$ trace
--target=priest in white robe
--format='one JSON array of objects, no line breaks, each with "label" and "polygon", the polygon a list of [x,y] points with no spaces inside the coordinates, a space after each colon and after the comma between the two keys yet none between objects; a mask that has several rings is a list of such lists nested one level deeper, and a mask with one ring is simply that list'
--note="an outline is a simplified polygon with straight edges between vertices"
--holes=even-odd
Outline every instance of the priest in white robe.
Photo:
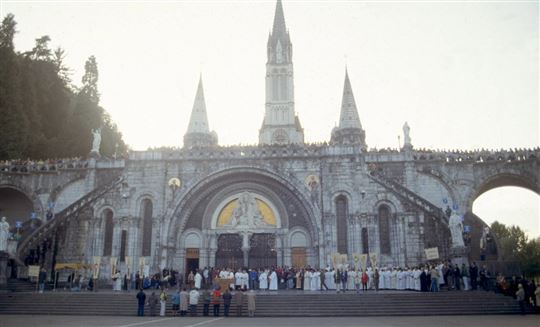
[{"label": "priest in white robe", "polygon": [[397,269],[395,268],[394,267],[390,273],[390,289],[397,289]]},{"label": "priest in white robe", "polygon": [[319,271],[315,270],[314,270],[312,274],[311,285],[311,289],[312,291],[316,291],[320,290],[321,279],[320,276],[321,273]]},{"label": "priest in white robe", "polygon": [[267,290],[268,288],[268,272],[266,271],[264,271],[259,274],[259,288],[262,290]]},{"label": "priest in white robe", "polygon": [[198,290],[201,289],[202,277],[202,276],[198,270],[197,271],[194,277],[195,290],[196,289]]},{"label": "priest in white robe", "polygon": [[269,277],[269,290],[272,291],[277,291],[278,289],[278,278],[276,272],[273,270],[272,270]]},{"label": "priest in white robe", "polygon": [[311,290],[311,282],[312,274],[311,270],[306,270],[304,274],[304,290]]}]

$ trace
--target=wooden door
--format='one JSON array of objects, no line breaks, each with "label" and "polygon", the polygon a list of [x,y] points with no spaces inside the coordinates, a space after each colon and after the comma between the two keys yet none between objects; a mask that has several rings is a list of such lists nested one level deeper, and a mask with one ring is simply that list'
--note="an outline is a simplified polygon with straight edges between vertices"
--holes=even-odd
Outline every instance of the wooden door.
[{"label": "wooden door", "polygon": [[302,268],[306,266],[306,248],[304,247],[295,247],[291,249],[291,252],[292,266],[296,268]]}]

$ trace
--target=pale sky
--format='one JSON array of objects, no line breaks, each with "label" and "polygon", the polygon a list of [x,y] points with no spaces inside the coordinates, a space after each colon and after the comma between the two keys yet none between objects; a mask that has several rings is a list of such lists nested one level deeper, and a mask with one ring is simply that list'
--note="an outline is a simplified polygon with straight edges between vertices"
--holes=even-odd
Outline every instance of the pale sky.
[{"label": "pale sky", "polygon": [[[539,147],[539,45],[538,2],[408,1],[288,1],[283,2],[286,23],[293,45],[296,111],[304,128],[306,142],[327,141],[339,115],[345,68],[346,64],[369,148],[397,147],[402,125],[406,120],[410,126],[412,142],[415,147],[454,149]],[[180,146],[187,127],[199,77],[202,72],[210,128],[217,132],[220,145],[257,143],[264,112],[266,44],[273,20],[275,1],[0,1],[1,16],[13,13],[18,24],[15,44],[17,51],[27,51],[33,47],[35,39],[43,35],[51,36],[51,47],[62,46],[67,52],[66,64],[73,69],[73,81],[79,86],[86,58],[95,54],[98,63],[101,104],[111,115],[132,149],[139,150],[160,146]],[[488,222],[496,219],[508,223],[516,223],[517,208],[526,211],[521,226],[534,236],[540,235],[538,196],[528,191],[530,199],[515,190],[502,188],[494,191],[495,200],[490,203],[482,197],[476,202],[474,211]]]}]

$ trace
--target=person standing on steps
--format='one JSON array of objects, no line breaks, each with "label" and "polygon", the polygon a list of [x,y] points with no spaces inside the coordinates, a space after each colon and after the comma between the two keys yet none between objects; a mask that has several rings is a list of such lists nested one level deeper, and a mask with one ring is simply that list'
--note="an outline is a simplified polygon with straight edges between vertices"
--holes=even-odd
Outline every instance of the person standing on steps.
[{"label": "person standing on steps", "polygon": [[138,310],[137,315],[140,316],[144,316],[144,308],[146,297],[146,295],[141,288],[137,294],[136,297],[138,301]]},{"label": "person standing on steps", "polygon": [[254,291],[252,290],[250,290],[247,294],[248,309],[248,313],[249,317],[253,317],[255,313],[256,307],[256,295]]},{"label": "person standing on steps", "polygon": [[232,296],[229,290],[227,288],[222,296],[223,297],[224,311],[224,316],[227,317],[229,316],[230,304],[231,304]]},{"label": "person standing on steps", "polygon": [[192,289],[189,294],[189,298],[190,314],[193,318],[194,317],[197,315],[197,307],[200,294],[199,293],[197,289]]},{"label": "person standing on steps", "polygon": [[182,291],[180,293],[180,315],[182,316],[186,316],[188,308],[189,295],[185,287],[184,287]]},{"label": "person standing on steps", "polygon": [[203,316],[208,316],[209,314],[209,308],[212,296],[212,295],[208,289],[205,289],[202,296],[203,298]]},{"label": "person standing on steps", "polygon": [[172,298],[171,296],[172,310],[173,316],[177,316],[179,312],[180,300],[180,294],[178,289],[177,291],[173,293]]},{"label": "person standing on steps", "polygon": [[149,298],[148,303],[150,310],[150,316],[156,316],[156,313],[157,305],[159,301],[158,296],[154,293],[156,292],[152,292]]},{"label": "person standing on steps", "polygon": [[212,295],[213,313],[215,317],[219,317],[220,306],[221,300],[221,293],[219,287],[212,293]]},{"label": "person standing on steps", "polygon": [[243,301],[243,293],[244,289],[240,290],[238,290],[234,295],[234,301],[236,304],[236,313],[237,317],[240,317],[242,315]]},{"label": "person standing on steps", "polygon": [[42,267],[40,272],[39,273],[38,281],[39,283],[39,293],[43,293],[45,286],[46,276],[47,278],[46,269],[43,267]]},{"label": "person standing on steps", "polygon": [[162,288],[160,295],[160,316],[165,316],[166,304],[168,297],[168,296],[165,290],[163,289]]}]

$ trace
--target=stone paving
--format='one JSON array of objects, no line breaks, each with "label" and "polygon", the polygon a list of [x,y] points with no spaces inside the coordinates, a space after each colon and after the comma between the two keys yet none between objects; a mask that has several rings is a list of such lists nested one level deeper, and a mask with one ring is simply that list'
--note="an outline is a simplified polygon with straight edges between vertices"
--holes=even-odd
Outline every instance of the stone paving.
[{"label": "stone paving", "polygon": [[3,315],[0,318],[0,327],[17,326],[17,327],[32,326],[48,327],[53,326],[84,326],[125,327],[147,326],[154,327],[160,326],[195,327],[201,326],[208,327],[230,327],[235,326],[272,327],[276,326],[283,327],[326,326],[353,327],[359,326],[366,327],[377,327],[381,326],[396,327],[434,327],[484,326],[495,327],[540,327],[540,316],[536,315],[521,316],[517,315],[501,316],[458,316],[414,317],[338,318],[227,318],[222,317],[216,318],[211,317],[207,318],[149,317],[127,317],[61,316]]}]

